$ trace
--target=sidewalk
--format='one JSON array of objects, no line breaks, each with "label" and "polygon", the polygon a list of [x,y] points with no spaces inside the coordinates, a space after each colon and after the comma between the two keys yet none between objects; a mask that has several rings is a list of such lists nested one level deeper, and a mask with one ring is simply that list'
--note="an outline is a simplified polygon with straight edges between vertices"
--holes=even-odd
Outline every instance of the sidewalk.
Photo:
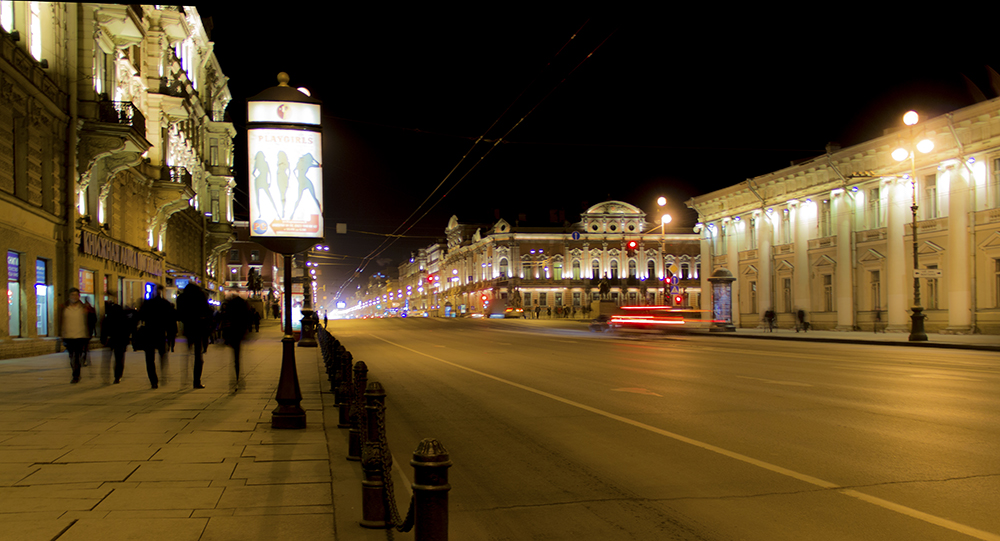
[{"label": "sidewalk", "polygon": [[150,389],[142,352],[128,352],[122,384],[110,385],[110,363],[103,350],[91,351],[91,366],[84,367],[81,382],[73,386],[66,353],[0,361],[0,541],[65,541],[142,539],[150,541],[355,540],[385,539],[385,532],[360,528],[361,470],[358,463],[346,461],[347,433],[336,428],[337,418],[318,348],[296,348],[297,370],[308,422],[305,430],[275,430],[269,425],[281,363],[281,333],[276,322],[267,319],[242,347],[243,376],[237,388],[230,348],[210,344],[203,379],[206,389],[192,389],[191,362],[185,342],[180,339],[164,370],[158,363],[159,389]]}]

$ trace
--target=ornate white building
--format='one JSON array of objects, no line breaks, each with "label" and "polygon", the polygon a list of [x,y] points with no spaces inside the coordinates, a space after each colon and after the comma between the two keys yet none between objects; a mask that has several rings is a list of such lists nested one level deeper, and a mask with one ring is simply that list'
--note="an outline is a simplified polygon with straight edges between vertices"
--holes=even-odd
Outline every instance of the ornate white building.
[{"label": "ornate white building", "polygon": [[[734,323],[742,328],[759,326],[766,310],[774,308],[780,327],[793,327],[797,310],[804,310],[811,325],[818,329],[873,330],[873,324],[891,331],[908,332],[914,296],[913,235],[912,205],[917,204],[917,244],[921,303],[928,333],[1000,333],[1000,97],[907,127],[901,123],[881,137],[847,148],[828,147],[828,154],[689,200],[686,205],[700,213],[698,226],[705,265],[703,289],[714,270],[727,267],[737,279],[733,287]],[[934,143],[933,151],[897,162],[890,154],[899,147],[909,148],[924,137]],[[711,308],[711,298],[702,298],[703,308]]]},{"label": "ornate white building", "polygon": [[[692,234],[664,233],[647,221],[645,212],[626,202],[608,201],[593,206],[581,215],[581,222],[553,227],[513,226],[502,219],[491,225],[462,225],[454,215],[447,224],[445,245],[433,245],[415,255],[411,261],[400,266],[399,291],[414,310],[426,309],[437,315],[486,313],[494,305],[512,303],[515,291],[526,309],[538,306],[546,315],[549,309],[582,315],[584,307],[599,299],[600,281],[607,281],[610,298],[620,304],[675,304],[675,296],[685,305],[698,303],[701,289],[698,235]],[[663,284],[670,268],[678,278],[678,284]]]},{"label": "ornate white building", "polygon": [[183,281],[196,281],[213,292],[222,278],[217,263],[232,240],[233,148],[234,127],[222,118],[231,95],[198,12],[194,7],[53,2],[0,2],[0,249],[8,254],[8,303],[0,309],[0,356],[56,350],[59,331],[54,312],[69,288],[76,286],[101,315],[105,298],[135,306],[154,283],[166,286],[169,299]]}]

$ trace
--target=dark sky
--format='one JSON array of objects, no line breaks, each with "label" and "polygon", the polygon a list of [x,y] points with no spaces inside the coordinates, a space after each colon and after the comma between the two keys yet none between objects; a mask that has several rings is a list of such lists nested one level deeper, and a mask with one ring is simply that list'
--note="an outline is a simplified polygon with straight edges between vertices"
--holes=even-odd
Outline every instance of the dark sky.
[{"label": "dark sky", "polygon": [[[788,166],[790,161],[820,155],[831,140],[846,146],[883,134],[911,107],[930,117],[975,103],[963,75],[990,98],[995,97],[985,65],[1000,69],[1000,49],[969,21],[953,27],[922,19],[923,31],[903,35],[904,20],[875,20],[853,10],[849,19],[826,13],[769,15],[754,11],[721,13],[721,8],[608,16],[581,12],[502,11],[498,8],[400,12],[391,8],[359,14],[309,3],[285,16],[268,12],[262,25],[260,14],[205,6],[200,13],[212,17],[212,41],[234,97],[228,111],[237,128],[237,182],[246,185],[245,99],[275,84],[278,71],[289,72],[292,86],[305,86],[324,103],[324,181],[327,240],[345,264],[325,266],[324,275],[334,290],[387,238],[352,231],[386,234],[416,226],[365,268],[364,275],[394,267],[414,249],[442,236],[448,218],[454,213],[462,223],[493,222],[497,214],[512,223],[523,213],[530,224],[547,225],[553,210],[575,223],[585,206],[615,198],[638,205],[654,217],[656,195],[666,195],[678,226],[692,226],[695,218],[683,203],[686,199]],[[238,193],[237,215],[245,214],[246,190]],[[336,222],[347,223],[350,235],[333,234]],[[491,142],[472,146],[481,135]]]}]

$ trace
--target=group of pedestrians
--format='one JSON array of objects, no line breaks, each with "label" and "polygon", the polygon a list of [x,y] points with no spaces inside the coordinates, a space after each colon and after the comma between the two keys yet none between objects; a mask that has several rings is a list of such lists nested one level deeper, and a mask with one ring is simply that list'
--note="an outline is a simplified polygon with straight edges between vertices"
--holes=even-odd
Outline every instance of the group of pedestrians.
[{"label": "group of pedestrians", "polygon": [[[204,365],[204,357],[213,321],[213,313],[204,290],[194,283],[189,283],[177,298],[177,307],[163,297],[162,286],[155,286],[150,297],[144,301],[138,310],[123,307],[112,300],[106,302],[101,328],[101,343],[109,348],[114,360],[114,384],[120,383],[124,370],[124,358],[130,343],[135,351],[144,351],[147,375],[152,389],[157,389],[159,382],[155,360],[158,351],[161,371],[167,370],[168,350],[173,353],[180,320],[189,350],[194,352],[193,389],[203,389],[202,377]],[[68,302],[61,308],[62,338],[70,357],[72,372],[72,384],[80,381],[80,370],[96,326],[96,314],[91,304],[81,301],[79,289],[74,288],[69,291]],[[223,304],[221,321],[223,340],[233,348],[237,381],[240,375],[240,351],[242,341],[255,323],[254,311],[246,299],[234,295]],[[259,319],[255,320],[259,331]]]}]

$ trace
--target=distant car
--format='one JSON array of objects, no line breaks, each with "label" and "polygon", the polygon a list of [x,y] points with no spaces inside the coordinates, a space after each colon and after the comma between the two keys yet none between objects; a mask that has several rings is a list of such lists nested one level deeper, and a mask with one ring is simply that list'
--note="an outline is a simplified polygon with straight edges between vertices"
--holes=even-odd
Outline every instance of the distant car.
[{"label": "distant car", "polygon": [[610,332],[612,329],[610,323],[611,318],[607,315],[598,315],[589,325],[589,327],[592,332]]},{"label": "distant car", "polygon": [[523,308],[511,307],[507,307],[504,312],[503,317],[506,318],[522,318],[524,312]]}]

